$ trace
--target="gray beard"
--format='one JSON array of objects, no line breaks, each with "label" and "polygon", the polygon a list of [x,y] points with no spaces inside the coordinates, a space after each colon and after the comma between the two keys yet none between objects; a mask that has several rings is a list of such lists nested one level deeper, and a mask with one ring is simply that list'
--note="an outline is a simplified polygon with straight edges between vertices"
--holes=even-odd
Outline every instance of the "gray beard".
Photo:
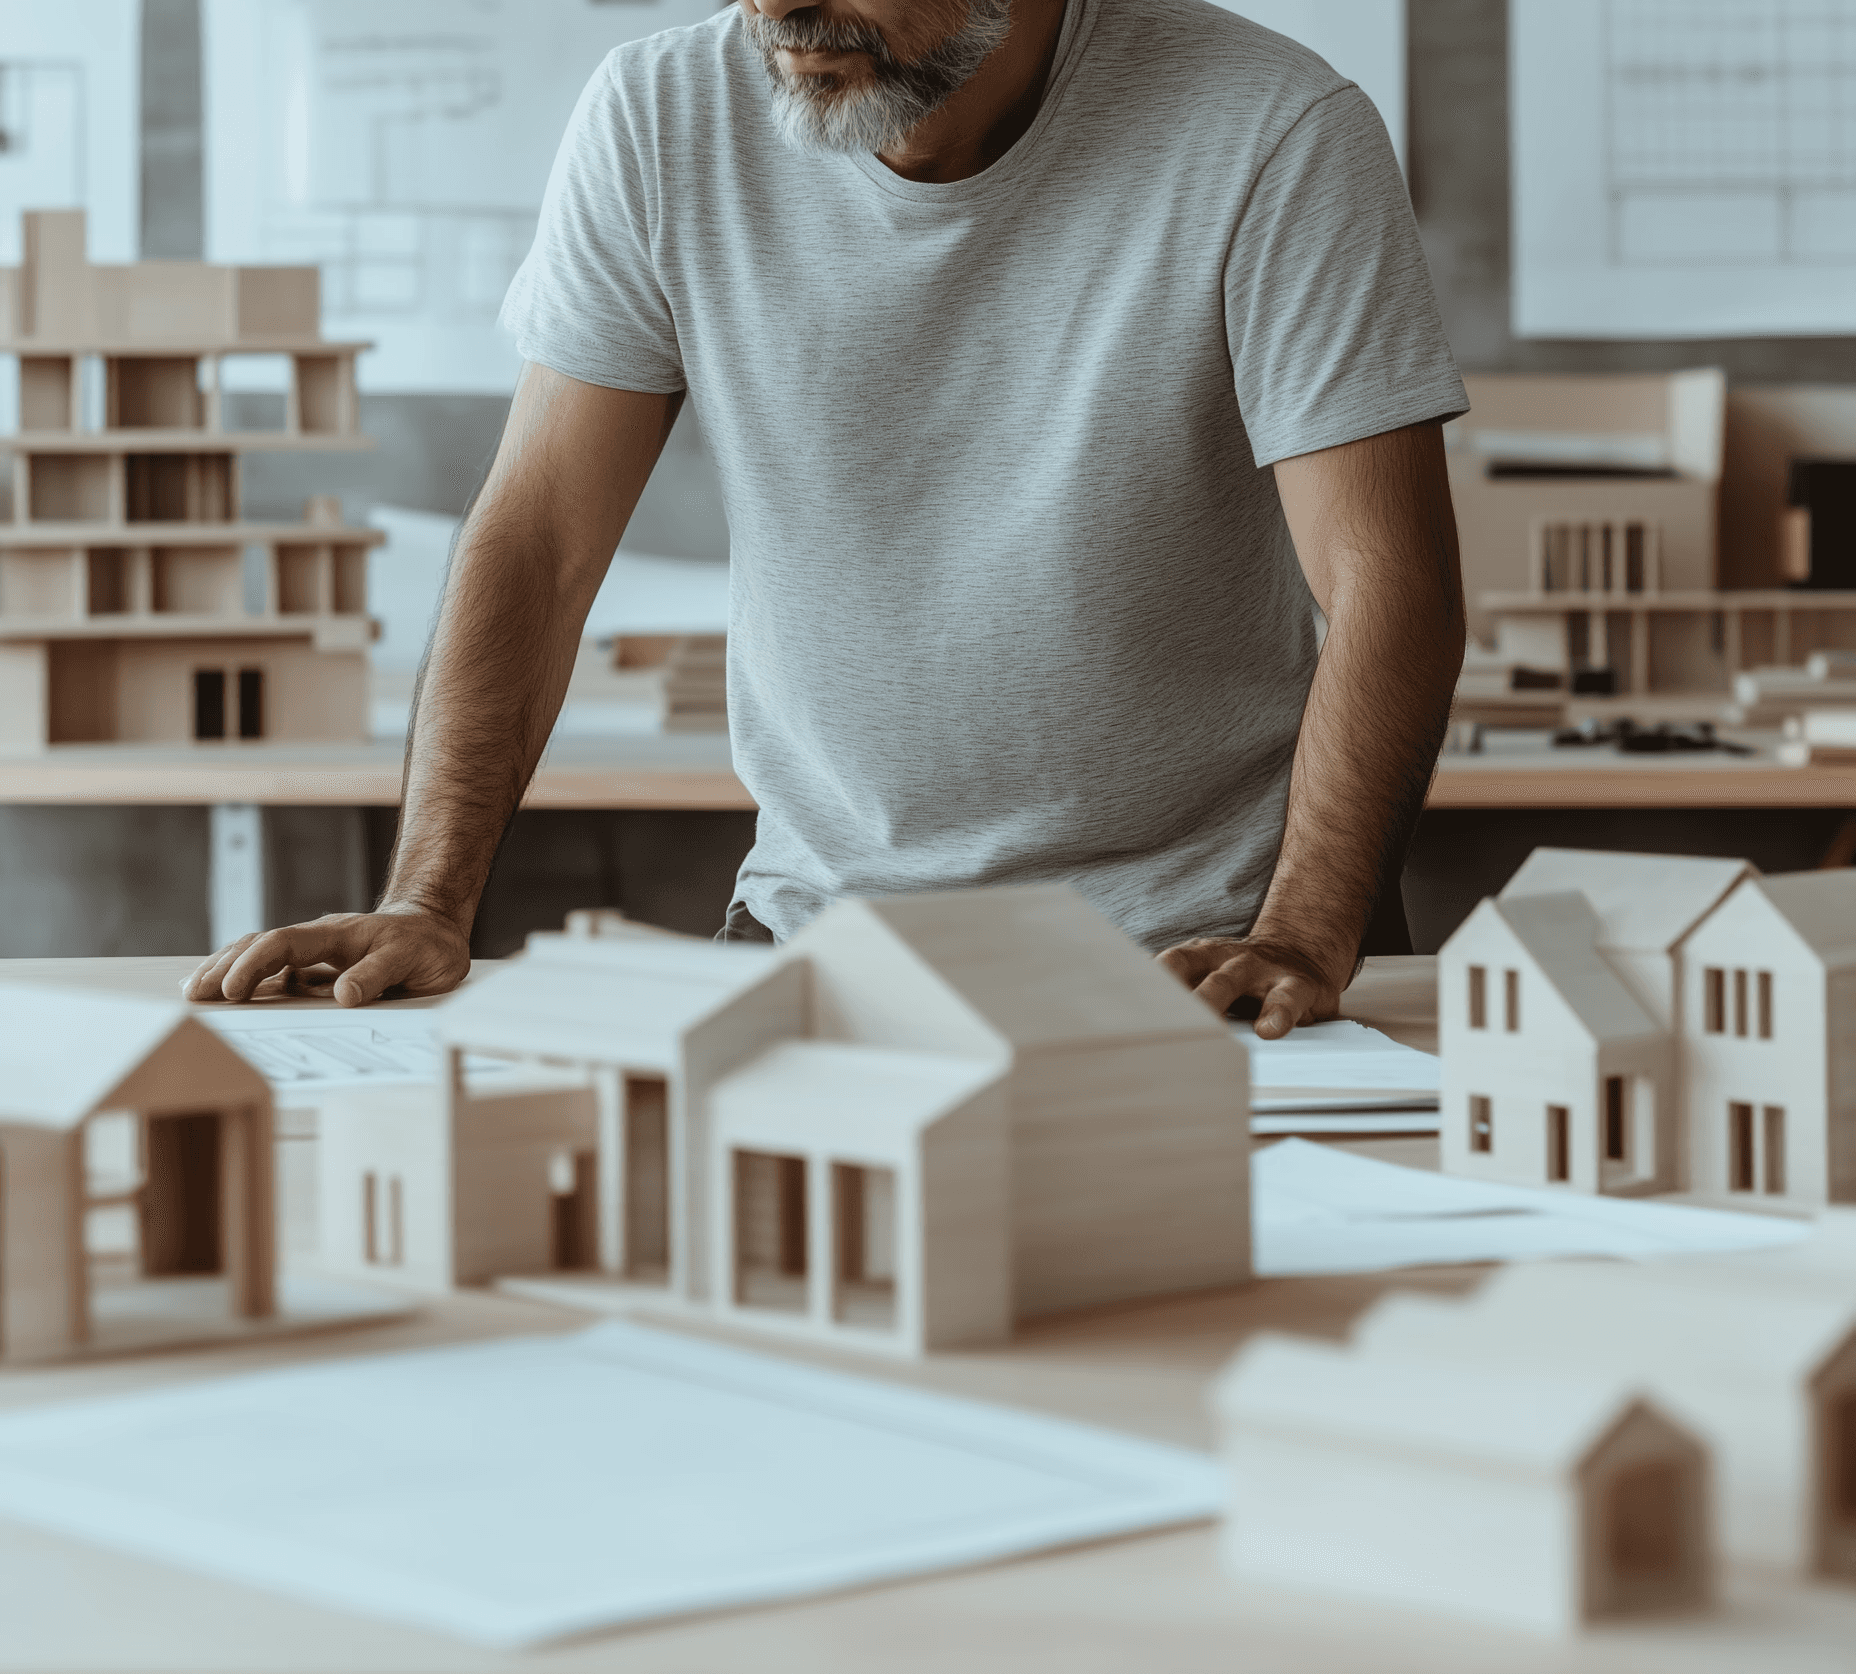
[{"label": "gray beard", "polygon": [[[969,0],[966,23],[926,55],[907,64],[896,59],[878,32],[865,26],[827,22],[804,10],[777,21],[755,12],[745,16],[750,38],[759,49],[773,88],[773,114],[780,137],[798,152],[810,156],[895,150],[918,124],[939,109],[1008,37],[1013,0]],[[775,56],[781,50],[838,49],[870,53],[873,76],[868,84],[848,88],[832,75],[784,75]]]}]

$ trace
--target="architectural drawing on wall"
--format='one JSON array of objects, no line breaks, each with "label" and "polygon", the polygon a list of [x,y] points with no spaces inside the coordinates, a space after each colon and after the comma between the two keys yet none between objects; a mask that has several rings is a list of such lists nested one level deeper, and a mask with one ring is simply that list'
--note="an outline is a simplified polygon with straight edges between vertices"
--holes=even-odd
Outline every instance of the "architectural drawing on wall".
[{"label": "architectural drawing on wall", "polygon": [[1856,0],[1515,0],[1511,7],[1511,112],[1515,202],[1514,327],[1521,336],[1663,337],[1844,333],[1856,327]]},{"label": "architectural drawing on wall", "polygon": [[1406,40],[1405,7],[1401,0],[1213,0],[1218,5],[1299,42],[1323,57],[1341,74],[1355,81],[1372,101],[1384,121],[1402,166],[1406,160]]},{"label": "architectural drawing on wall", "polygon": [[59,5],[9,5],[0,37],[0,263],[17,263],[20,212],[37,209],[86,208],[94,257],[110,263],[137,258],[139,0],[60,0]]},{"label": "architectural drawing on wall", "polygon": [[506,392],[520,363],[494,322],[504,291],[532,238],[548,169],[576,97],[612,45],[701,20],[715,9],[710,0],[639,0],[622,6],[577,0],[484,0],[464,11],[444,0],[208,0],[203,12],[209,255],[220,261],[319,263],[328,330],[379,342],[360,374],[367,390]]}]

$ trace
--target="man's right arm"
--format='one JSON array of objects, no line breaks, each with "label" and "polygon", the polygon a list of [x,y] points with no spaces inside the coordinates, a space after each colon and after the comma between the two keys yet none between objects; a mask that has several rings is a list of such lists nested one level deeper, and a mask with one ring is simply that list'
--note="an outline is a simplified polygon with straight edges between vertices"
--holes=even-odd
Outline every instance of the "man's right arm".
[{"label": "man's right arm", "polygon": [[416,686],[406,760],[399,831],[383,896],[372,913],[342,914],[242,938],[206,960],[183,987],[189,1000],[246,1000],[268,978],[325,965],[338,973],[333,994],[342,1005],[365,1005],[389,990],[430,995],[455,987],[469,971],[469,931],[499,843],[546,744],[565,694],[587,612],[680,408],[682,396],[603,389],[531,363],[524,371],[489,475],[456,540],[430,645]]}]

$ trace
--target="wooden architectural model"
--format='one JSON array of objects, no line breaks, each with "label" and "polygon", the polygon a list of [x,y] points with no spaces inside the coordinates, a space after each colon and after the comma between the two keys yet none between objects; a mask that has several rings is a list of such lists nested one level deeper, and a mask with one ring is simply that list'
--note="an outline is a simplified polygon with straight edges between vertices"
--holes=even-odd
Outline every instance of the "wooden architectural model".
[{"label": "wooden architectural model", "polygon": [[1707,1451],[1692,1435],[1616,1376],[1516,1374],[1495,1363],[1350,1351],[1310,1341],[1267,1335],[1252,1340],[1220,1376],[1213,1395],[1230,1489],[1221,1553],[1227,1571],[1244,1578],[1557,1634],[1605,1619],[1700,1608],[1711,1598],[1714,1570]]},{"label": "wooden architectural model", "polygon": [[1848,1032],[1856,1026],[1856,874],[1845,868],[1765,878],[1741,861],[1541,849],[1534,853],[1496,899],[1482,902],[1445,945],[1439,959],[1442,1154],[1445,1170],[1487,1179],[1614,1193],[1689,1190],[1726,1198],[1748,1194],[1809,1209],[1856,1200],[1856,1090]]},{"label": "wooden architectural model", "polygon": [[1709,1447],[1714,1461],[1722,1552],[1732,1557],[1810,1575],[1856,1581],[1856,1296],[1793,1283],[1786,1263],[1748,1267],[1735,1262],[1537,1263],[1502,1269],[1468,1302],[1395,1295],[1376,1306],[1355,1329],[1356,1346],[1373,1358],[1402,1357],[1442,1368],[1500,1368],[1507,1373],[1608,1378],[1640,1388]]},{"label": "wooden architectural model", "polygon": [[272,1102],[264,1077],[180,1005],[69,989],[0,986],[0,1364],[61,1357],[90,1347],[135,1346],[196,1333],[199,1308],[259,1319],[273,1313]]},{"label": "wooden architectural model", "polygon": [[[838,903],[779,951],[645,934],[536,936],[523,959],[478,981],[434,1013],[448,1067],[439,1086],[323,1107],[324,1261],[388,1277],[396,1261],[425,1284],[586,1267],[627,1293],[774,1330],[905,1353],[1005,1339],[1019,1320],[1083,1306],[1235,1283],[1249,1276],[1247,1069],[1245,1051],[1223,1024],[1070,889],[1038,885]],[[531,1092],[469,1072],[472,1057],[497,1057],[555,1077]]]},{"label": "wooden architectural model", "polygon": [[[99,267],[87,263],[82,211],[27,212],[21,266],[0,270],[0,352],[18,360],[20,430],[0,440],[12,457],[10,516],[0,517],[0,746],[34,748],[67,743],[363,739],[367,734],[366,554],[381,533],[343,525],[338,502],[318,496],[303,523],[252,523],[241,517],[239,460],[246,452],[359,449],[353,361],[365,344],[321,340],[316,268],[237,268],[168,260]],[[284,356],[291,371],[283,428],[277,431],[227,430],[220,369],[230,355]]]}]

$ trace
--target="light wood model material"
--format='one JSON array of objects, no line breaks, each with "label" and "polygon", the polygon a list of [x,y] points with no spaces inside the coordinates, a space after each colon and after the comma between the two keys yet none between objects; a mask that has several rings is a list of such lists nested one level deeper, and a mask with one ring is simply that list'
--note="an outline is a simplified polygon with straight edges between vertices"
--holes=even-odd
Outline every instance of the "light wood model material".
[{"label": "light wood model material", "polygon": [[[316,268],[236,268],[167,260],[112,267],[87,262],[83,211],[37,211],[24,214],[22,265],[0,271],[0,351],[18,360],[21,429],[0,442],[11,458],[11,518],[0,523],[0,746],[38,750],[65,744],[360,740],[367,736],[366,552],[385,536],[343,524],[338,500],[314,497],[301,524],[244,521],[240,511],[239,460],[243,452],[361,447],[353,364],[364,344],[324,342],[319,335],[319,282]],[[224,427],[223,363],[234,354],[282,355],[291,369],[282,431],[258,434]]]},{"label": "light wood model material", "polygon": [[1856,873],[1846,867],[1766,878],[1740,861],[1539,849],[1495,899],[1483,902],[1447,942],[1439,960],[1442,1156],[1447,1171],[1511,1183],[1620,1194],[1676,1191],[1810,1211],[1856,1199],[1856,1086],[1849,1032],[1856,1024]]},{"label": "light wood model material", "polygon": [[[906,1355],[1007,1338],[1021,1320],[1093,1305],[1237,1283],[1249,1274],[1247,1068],[1245,1050],[1202,1004],[1068,888],[1042,885],[837,903],[780,950],[633,934],[531,937],[528,954],[435,1009],[435,1029],[448,1063],[438,1087],[332,1100],[323,1108],[321,1201],[336,1206],[322,1257],[349,1270],[440,1286],[503,1275],[595,1268],[598,1283],[770,1332]],[[467,1073],[472,1054],[570,1074],[578,1084],[517,1091]],[[354,1217],[354,1204],[401,1203],[402,1223]]]}]

